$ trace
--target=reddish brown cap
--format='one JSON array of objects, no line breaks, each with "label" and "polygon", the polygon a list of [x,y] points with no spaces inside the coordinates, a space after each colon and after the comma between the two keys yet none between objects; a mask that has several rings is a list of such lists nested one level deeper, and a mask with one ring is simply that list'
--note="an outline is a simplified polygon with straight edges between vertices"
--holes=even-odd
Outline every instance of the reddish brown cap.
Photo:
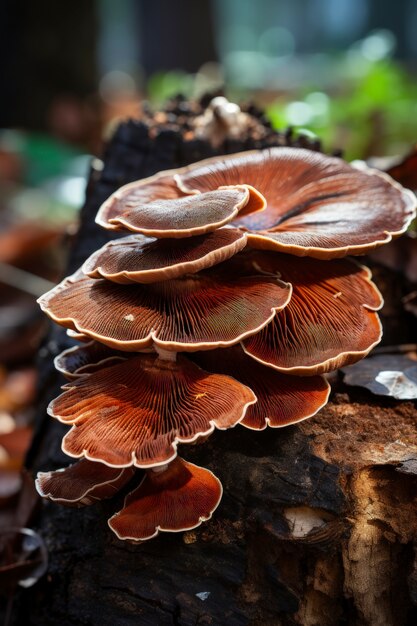
[{"label": "reddish brown cap", "polygon": [[[104,228],[113,229],[123,228],[123,221],[130,223],[130,216],[133,216],[133,223],[136,217],[144,207],[147,214],[150,205],[161,201],[190,199],[190,196],[199,195],[199,191],[182,191],[177,183],[177,176],[188,171],[189,167],[160,172],[152,176],[121,187],[108,198],[100,208],[95,221]],[[266,205],[265,198],[254,188],[244,183],[245,194],[249,193],[246,203],[239,208],[241,215],[263,210]],[[223,185],[219,184],[212,187],[206,191],[214,191]],[[150,227],[154,229],[154,222],[151,220]],[[122,221],[118,221],[120,217]]]},{"label": "reddish brown cap", "polygon": [[186,171],[179,171],[176,177],[179,186],[184,193],[205,192],[223,185],[252,185],[266,198],[267,208],[262,212],[245,217],[239,216],[233,224],[248,230],[250,246],[284,252],[299,256],[310,256],[327,259],[353,254],[364,254],[404,232],[415,215],[416,200],[412,193],[403,189],[388,176],[375,170],[353,167],[340,159],[304,149],[276,147],[261,151],[248,152],[209,159],[189,166]]},{"label": "reddish brown cap", "polygon": [[97,213],[96,221],[100,226],[112,230],[128,230],[159,238],[182,238],[200,235],[211,232],[233,220],[241,212],[245,214],[244,208],[248,203],[250,196],[250,191],[245,185],[220,188],[202,193],[194,193],[173,199],[166,199],[162,196],[146,204],[138,204],[133,201],[121,203],[117,202],[106,202]]},{"label": "reddish brown cap", "polygon": [[115,225],[112,225],[109,220],[116,216],[125,214],[132,208],[147,204],[156,200],[160,200],[177,199],[191,194],[185,194],[179,190],[171,171],[163,171],[155,175],[123,186],[118,189],[103,203],[98,212],[96,218],[96,222],[105,228],[116,229]]},{"label": "reddish brown cap", "polygon": [[65,350],[54,359],[55,368],[63,374],[67,378],[71,380],[90,373],[103,367],[112,365],[126,358],[126,353],[119,352],[111,349],[103,344],[95,341],[90,341],[80,346],[76,346]]},{"label": "reddish brown cap", "polygon": [[159,473],[148,471],[140,486],[126,497],[124,508],[109,519],[109,525],[119,539],[135,542],[139,542],[153,538],[160,532],[179,532],[192,529],[211,518],[212,514],[220,502],[222,495],[222,487],[220,481],[208,470],[197,466],[177,457],[165,470]]},{"label": "reddish brown cap", "polygon": [[376,311],[383,305],[382,296],[371,280],[371,275],[368,269],[348,259],[335,259],[330,263],[313,259],[307,261],[294,257],[272,253],[253,253],[247,256],[258,270],[279,272],[282,278],[291,282],[293,289],[291,301],[285,309],[277,314],[270,324],[253,337],[244,341],[244,348],[247,353],[261,362],[285,373],[300,375],[320,374],[360,360],[380,341],[382,333],[381,325]]},{"label": "reddish brown cap", "polygon": [[155,344],[162,349],[177,351],[192,351],[232,345],[257,332],[271,320],[277,311],[286,306],[291,296],[291,286],[280,281],[274,275],[262,275],[252,269],[248,271],[237,262],[232,259],[222,264],[194,275],[188,275],[173,280],[132,287],[88,278],[78,272],[65,280],[38,300],[43,310],[57,323],[76,330],[113,348],[129,351],[137,351]]},{"label": "reddish brown cap", "polygon": [[330,392],[330,386],[323,376],[298,377],[286,375],[255,361],[245,354],[240,346],[234,346],[226,349],[193,353],[193,360],[208,371],[225,374],[232,376],[252,389],[257,398],[257,403],[249,406],[241,425],[254,430],[264,430],[267,426],[276,427],[281,427],[296,423],[314,415],[327,403]]},{"label": "reddish brown cap", "polygon": [[78,507],[90,505],[99,500],[113,497],[132,477],[135,471],[133,467],[123,468],[113,468],[103,464],[83,459],[68,467],[48,472],[39,472],[35,482],[37,490],[41,496],[55,502],[69,506]]},{"label": "reddish brown cap", "polygon": [[228,376],[207,373],[179,354],[176,362],[163,360],[153,355],[138,355],[120,363],[100,370],[66,385],[66,391],[50,403],[48,411],[54,417],[65,423],[75,425],[64,438],[62,448],[69,456],[102,462],[111,467],[123,467],[133,465],[144,468],[162,465],[175,458],[178,443],[190,443],[218,428],[223,430],[233,427],[242,420],[248,407],[256,401],[256,397],[250,389]]},{"label": "reddish brown cap", "polygon": [[244,248],[246,244],[246,235],[238,229],[226,227],[207,234],[186,239],[161,239],[149,238],[142,235],[134,235],[111,241],[88,258],[82,268],[84,273],[93,278],[104,278],[120,284],[138,283],[151,283],[176,278],[188,273],[195,273],[201,270],[218,264],[228,259]]}]

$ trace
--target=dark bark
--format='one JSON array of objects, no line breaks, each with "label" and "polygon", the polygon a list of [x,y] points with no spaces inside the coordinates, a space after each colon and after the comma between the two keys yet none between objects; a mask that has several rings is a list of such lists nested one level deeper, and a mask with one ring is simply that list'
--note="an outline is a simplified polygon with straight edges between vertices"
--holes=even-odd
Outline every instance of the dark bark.
[{"label": "dark bark", "polygon": [[[414,464],[404,460],[417,457],[417,443],[413,426],[417,417],[412,403],[378,402],[369,395],[350,394],[336,380],[334,400],[314,418],[296,426],[257,433],[240,428],[214,434],[202,445],[181,447],[186,459],[212,469],[224,484],[224,499],[211,521],[186,534],[166,534],[137,547],[117,540],[107,527],[106,519],[122,505],[123,493],[115,500],[77,511],[46,503],[37,527],[47,542],[50,558],[48,577],[20,596],[14,623],[31,626],[124,625],[192,626],[207,624],[224,626],[296,624],[326,626],[336,624],[395,626],[415,623],[416,582],[413,547],[417,533]],[[67,271],[72,271],[108,237],[92,221],[100,204],[116,187],[159,170],[182,165],[215,153],[206,141],[184,140],[182,131],[174,126],[155,132],[139,121],[121,125],[106,151],[103,171],[92,170],[79,233]],[[59,448],[65,427],[45,415],[45,404],[57,394],[60,381],[52,368],[52,357],[69,342],[62,329],[53,329],[40,354],[41,390],[37,432],[28,463],[33,470],[57,468],[68,462]],[[228,152],[288,141],[285,137],[260,128],[241,140],[224,144],[219,151]],[[187,104],[179,102],[173,114],[186,116]]]}]

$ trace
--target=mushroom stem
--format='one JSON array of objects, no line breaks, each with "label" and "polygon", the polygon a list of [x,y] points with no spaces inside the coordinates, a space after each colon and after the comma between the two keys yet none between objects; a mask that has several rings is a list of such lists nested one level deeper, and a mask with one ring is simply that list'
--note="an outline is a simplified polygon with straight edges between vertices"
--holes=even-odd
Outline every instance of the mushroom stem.
[{"label": "mushroom stem", "polygon": [[171,351],[161,348],[155,344],[154,343],[154,348],[156,353],[157,353],[159,358],[163,360],[174,362],[176,361],[177,353],[176,351]]},{"label": "mushroom stem", "polygon": [[247,127],[250,120],[248,114],[244,113],[237,104],[230,102],[223,96],[218,96],[211,101],[204,114],[195,118],[194,123],[197,136],[208,138],[214,146],[220,145],[226,137],[236,137],[243,133]]},{"label": "mushroom stem", "polygon": [[209,107],[212,111],[215,119],[221,121],[227,127],[230,129],[238,125],[239,121],[238,118],[241,113],[241,109],[236,103],[230,102],[224,97],[220,96],[216,97],[210,102]]},{"label": "mushroom stem", "polygon": [[159,474],[165,472],[168,468],[170,464],[171,463],[169,463],[158,466],[152,467],[150,471],[155,472],[153,473]]}]

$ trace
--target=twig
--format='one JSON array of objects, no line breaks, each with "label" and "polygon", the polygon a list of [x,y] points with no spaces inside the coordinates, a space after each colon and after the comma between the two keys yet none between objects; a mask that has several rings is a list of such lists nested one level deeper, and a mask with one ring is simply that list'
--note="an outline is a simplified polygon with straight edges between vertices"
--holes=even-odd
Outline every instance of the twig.
[{"label": "twig", "polygon": [[54,287],[54,283],[8,264],[0,261],[0,281],[7,285],[18,289],[36,297],[40,296]]}]

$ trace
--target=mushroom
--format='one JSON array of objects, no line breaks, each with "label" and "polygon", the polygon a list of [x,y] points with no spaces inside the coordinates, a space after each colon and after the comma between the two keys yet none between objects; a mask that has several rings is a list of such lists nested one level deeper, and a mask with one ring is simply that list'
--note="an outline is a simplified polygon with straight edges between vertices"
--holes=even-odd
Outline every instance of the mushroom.
[{"label": "mushroom", "polygon": [[127,185],[111,195],[98,212],[96,222],[110,230],[128,230],[132,234],[109,243],[89,257],[81,269],[39,299],[41,307],[52,319],[89,344],[63,352],[56,360],[57,367],[71,380],[49,408],[50,414],[71,427],[61,444],[65,453],[81,461],[65,471],[40,476],[37,487],[47,498],[79,503],[106,496],[135,467],[145,469],[144,481],[126,498],[125,507],[108,522],[119,538],[139,542],[155,536],[159,530],[176,531],[192,528],[211,516],[221,497],[221,483],[209,472],[177,457],[177,445],[201,441],[217,428],[228,429],[240,424],[254,430],[293,424],[314,414],[327,402],[330,387],[321,374],[363,358],[381,338],[381,328],[377,312],[383,301],[366,268],[344,257],[348,254],[362,254],[404,232],[415,213],[416,198],[384,174],[369,169],[359,170],[340,159],[297,148],[274,148],[211,159]]},{"label": "mushroom", "polygon": [[101,463],[94,463],[85,459],[81,460],[65,468],[49,472],[39,472],[35,483],[38,493],[43,497],[67,506],[79,507],[89,505],[100,500],[113,497],[121,488],[129,482],[135,472],[134,468],[113,468]]},{"label": "mushroom", "polygon": [[128,540],[132,542],[139,542],[153,538],[161,531],[178,532],[192,529],[211,518],[212,514],[220,502],[222,495],[222,487],[220,481],[208,470],[195,465],[178,457],[173,461],[164,467],[148,470],[140,485],[126,497],[123,509],[111,517],[108,523],[119,539]]},{"label": "mushroom", "polygon": [[209,371],[232,376],[252,389],[257,398],[257,402],[249,407],[240,425],[253,430],[263,430],[269,426],[274,428],[281,427],[296,423],[314,415],[327,403],[330,392],[330,385],[323,376],[313,376],[297,377],[284,374],[251,359],[243,350],[241,346],[235,346],[225,349],[195,353],[192,357],[200,366]]},{"label": "mushroom", "polygon": [[205,192],[226,185],[250,184],[267,200],[267,208],[263,212],[245,217],[238,216],[234,223],[248,232],[248,242],[251,247],[280,251],[299,256],[310,256],[322,259],[342,257],[348,254],[364,254],[404,232],[414,217],[416,202],[412,193],[404,189],[384,173],[364,167],[357,169],[340,159],[300,148],[272,148],[262,151],[247,152],[215,159],[209,159],[177,171],[174,178],[183,193]]},{"label": "mushroom", "polygon": [[272,320],[277,311],[286,306],[291,296],[291,286],[270,275],[262,275],[252,269],[240,268],[226,261],[213,268],[167,281],[161,281],[146,285],[120,285],[104,280],[92,279],[79,272],[66,279],[38,300],[43,310],[56,322],[99,341],[110,347],[127,351],[136,351],[154,345],[165,350],[178,351],[192,351],[232,345],[257,332]]},{"label": "mushroom", "polygon": [[142,235],[133,235],[109,242],[87,259],[82,268],[84,273],[92,278],[102,278],[121,284],[126,284],[138,282],[146,284],[180,277],[186,274],[193,274],[229,259],[246,246],[246,236],[241,230],[234,228],[221,228],[210,233],[186,239],[159,239],[146,237]]},{"label": "mushroom", "polygon": [[126,354],[120,351],[119,352],[112,350],[103,344],[93,341],[89,341],[81,346],[75,346],[65,350],[54,359],[55,368],[70,380],[92,372],[103,367],[105,365],[112,365],[126,358]]},{"label": "mushroom", "polygon": [[[255,430],[264,430],[267,426],[280,427],[301,421],[317,413],[327,402],[330,391],[330,385],[323,376],[292,376],[284,374],[251,359],[244,351],[240,345],[228,348],[194,352],[191,356],[192,361],[208,372],[230,376],[247,386],[256,394],[257,402],[248,406],[243,420],[238,423],[243,426]],[[78,378],[99,369],[110,367],[115,363],[110,357],[99,360],[103,350],[109,353],[114,352],[94,341],[91,346],[81,346],[65,351],[56,358],[55,362],[60,364],[60,368],[69,378]],[[77,363],[83,364],[79,369],[74,369]],[[67,355],[70,366],[64,365]],[[203,436],[198,440],[205,440]]]},{"label": "mushroom", "polygon": [[195,137],[208,139],[214,147],[218,147],[227,139],[234,138],[238,138],[248,132],[248,130],[254,123],[254,118],[248,114],[243,112],[237,104],[230,102],[223,96],[217,96],[212,99],[202,115],[197,116],[193,121]]},{"label": "mushroom", "polygon": [[102,205],[96,220],[99,225],[111,230],[128,230],[159,238],[180,238],[200,235],[214,230],[232,221],[238,214],[245,215],[265,209],[265,199],[253,187],[244,185],[225,187],[202,193],[192,191],[183,197],[172,199],[157,199],[144,203],[136,201],[134,193],[135,188],[133,183],[122,188]]},{"label": "mushroom", "polygon": [[105,228],[115,228],[109,221],[124,211],[126,203],[180,198],[187,194],[202,194],[226,187],[245,185],[252,192],[245,208],[246,218],[241,212],[233,223],[247,231],[251,247],[276,250],[299,256],[311,256],[324,259],[342,257],[348,254],[364,254],[406,231],[415,214],[415,197],[384,173],[363,166],[356,168],[337,158],[328,156],[302,148],[278,147],[207,159],[186,167],[161,173],[123,187],[109,198],[99,211],[96,221]]},{"label": "mushroom", "polygon": [[223,430],[233,427],[244,418],[247,408],[256,401],[256,397],[250,389],[229,376],[207,373],[180,354],[175,361],[160,358],[156,355],[136,355],[126,360],[71,381],[64,386],[64,393],[50,403],[48,410],[49,414],[72,427],[63,440],[62,448],[65,453],[76,458],[82,457],[114,467],[128,467],[132,465],[142,468],[164,465],[176,457],[178,443],[189,443],[209,434],[216,428]]},{"label": "mushroom", "polygon": [[335,259],[331,263],[310,258],[307,264],[305,260],[277,253],[263,252],[250,254],[244,259],[258,270],[270,272],[279,272],[279,276],[293,285],[292,298],[285,309],[279,312],[267,326],[254,336],[244,340],[243,346],[248,355],[267,365],[287,374],[303,375],[322,374],[359,360],[368,354],[373,347],[379,343],[382,335],[382,328],[376,311],[383,306],[382,296],[371,280],[371,274],[368,269],[349,259]]}]

